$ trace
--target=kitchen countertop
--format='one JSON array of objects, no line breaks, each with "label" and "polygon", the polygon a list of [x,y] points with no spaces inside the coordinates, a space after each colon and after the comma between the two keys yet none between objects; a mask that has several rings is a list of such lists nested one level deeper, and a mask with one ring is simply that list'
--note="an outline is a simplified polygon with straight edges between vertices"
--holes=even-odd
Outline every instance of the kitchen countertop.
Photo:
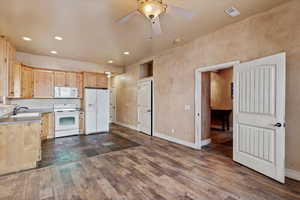
[{"label": "kitchen countertop", "polygon": [[19,113],[42,113],[40,114],[45,113],[50,113],[54,112],[53,108],[44,108],[40,109],[30,109],[26,110],[24,109],[18,112]]},{"label": "kitchen countertop", "polygon": [[41,117],[31,117],[17,118],[13,118],[10,117],[6,118],[0,119],[0,125],[9,124],[24,123],[39,122],[41,121]]}]

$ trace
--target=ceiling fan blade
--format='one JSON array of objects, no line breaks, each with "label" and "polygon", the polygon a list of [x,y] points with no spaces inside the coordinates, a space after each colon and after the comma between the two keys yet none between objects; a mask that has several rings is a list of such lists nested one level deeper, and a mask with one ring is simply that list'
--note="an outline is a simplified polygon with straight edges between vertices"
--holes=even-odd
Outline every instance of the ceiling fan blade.
[{"label": "ceiling fan blade", "polygon": [[154,35],[158,35],[162,33],[160,22],[160,21],[159,17],[156,17],[152,22],[151,20],[152,26],[152,28]]},{"label": "ceiling fan blade", "polygon": [[190,20],[195,16],[195,12],[194,14],[193,12],[183,8],[175,7],[177,6],[168,5],[167,10],[168,13],[176,15],[179,15],[186,18]]},{"label": "ceiling fan blade", "polygon": [[117,20],[116,23],[121,24],[127,21],[134,16],[139,14],[140,13],[136,10],[135,10],[131,12],[127,15]]}]

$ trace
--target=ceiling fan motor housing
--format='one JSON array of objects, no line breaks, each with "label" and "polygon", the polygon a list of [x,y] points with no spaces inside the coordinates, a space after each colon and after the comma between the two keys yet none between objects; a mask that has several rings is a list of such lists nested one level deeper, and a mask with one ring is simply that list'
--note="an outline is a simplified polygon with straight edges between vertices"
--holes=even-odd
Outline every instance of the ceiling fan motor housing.
[{"label": "ceiling fan motor housing", "polygon": [[152,21],[156,18],[162,13],[166,11],[166,7],[168,7],[164,4],[163,4],[162,0],[138,0],[139,5],[139,9],[138,9],[140,13],[141,13],[145,16],[150,20]]}]

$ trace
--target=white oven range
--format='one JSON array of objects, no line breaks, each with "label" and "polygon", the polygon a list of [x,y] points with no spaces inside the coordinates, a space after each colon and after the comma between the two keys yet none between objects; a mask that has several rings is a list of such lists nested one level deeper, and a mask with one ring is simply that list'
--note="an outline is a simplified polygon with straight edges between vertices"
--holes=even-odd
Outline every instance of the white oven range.
[{"label": "white oven range", "polygon": [[74,135],[78,135],[79,133],[79,109],[78,109],[76,104],[56,104],[54,105],[55,125],[55,137],[62,137]]}]

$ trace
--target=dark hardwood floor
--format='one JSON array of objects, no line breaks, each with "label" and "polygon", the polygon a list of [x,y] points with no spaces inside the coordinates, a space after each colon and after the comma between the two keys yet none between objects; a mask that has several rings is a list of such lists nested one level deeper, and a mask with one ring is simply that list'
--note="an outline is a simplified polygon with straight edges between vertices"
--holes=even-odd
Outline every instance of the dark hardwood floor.
[{"label": "dark hardwood floor", "polygon": [[19,200],[27,199],[58,200],[72,199],[77,200],[198,200],[235,200],[239,199],[250,200],[295,200],[300,199],[300,183],[292,180],[288,179],[284,185],[276,182],[247,168],[235,163],[229,157],[204,150],[198,151],[159,139],[150,137],[129,129],[114,125],[111,129],[111,134],[121,136],[139,144],[138,146],[94,156],[83,158],[79,161],[58,165],[53,165],[38,169],[0,177],[0,199]]},{"label": "dark hardwood floor", "polygon": [[131,141],[127,139],[116,134],[108,134],[102,133],[100,134],[73,136],[53,139],[42,142],[42,160],[38,163],[38,167],[43,167],[51,165],[58,165],[81,160],[81,159],[98,155],[137,146],[140,144]]},{"label": "dark hardwood floor", "polygon": [[232,131],[223,131],[219,129],[211,129],[211,143],[208,145],[203,147],[203,150],[217,154],[220,154],[225,156],[229,158],[232,158],[233,156],[233,135]]}]

